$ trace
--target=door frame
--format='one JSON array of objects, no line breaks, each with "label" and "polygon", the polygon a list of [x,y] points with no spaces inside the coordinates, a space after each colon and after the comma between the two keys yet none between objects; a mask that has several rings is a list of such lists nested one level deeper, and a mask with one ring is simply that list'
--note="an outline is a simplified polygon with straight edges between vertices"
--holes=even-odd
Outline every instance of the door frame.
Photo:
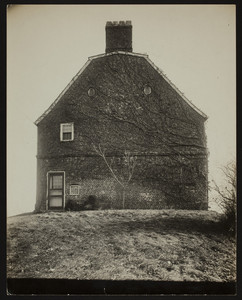
[{"label": "door frame", "polygon": [[55,208],[53,209],[49,208],[49,181],[50,175],[59,174],[63,174],[63,194],[62,207],[59,209],[58,207],[57,210],[64,210],[65,206],[65,171],[48,171],[46,177],[47,175],[47,187],[46,196],[47,194],[46,200],[47,198],[46,205],[46,210],[54,210]]}]

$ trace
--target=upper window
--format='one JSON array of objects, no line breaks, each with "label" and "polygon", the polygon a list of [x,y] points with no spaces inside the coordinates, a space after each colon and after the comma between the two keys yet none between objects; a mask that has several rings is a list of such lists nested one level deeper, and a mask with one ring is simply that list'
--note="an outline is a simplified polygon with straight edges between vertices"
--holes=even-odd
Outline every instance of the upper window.
[{"label": "upper window", "polygon": [[147,85],[144,87],[144,94],[147,95],[151,94],[151,87]]},{"label": "upper window", "polygon": [[91,88],[88,89],[88,94],[91,98],[92,97],[95,95],[95,89],[91,87]]},{"label": "upper window", "polygon": [[65,124],[60,124],[60,140],[63,141],[72,141],[74,138],[74,124],[72,123],[63,123]]}]

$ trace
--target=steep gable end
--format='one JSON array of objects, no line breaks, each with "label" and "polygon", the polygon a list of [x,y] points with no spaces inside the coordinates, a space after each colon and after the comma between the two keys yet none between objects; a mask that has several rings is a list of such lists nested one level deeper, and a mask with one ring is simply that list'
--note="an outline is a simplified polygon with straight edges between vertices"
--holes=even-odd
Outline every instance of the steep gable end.
[{"label": "steep gable end", "polygon": [[44,113],[35,121],[35,125],[37,125],[50,113],[60,100],[65,93],[69,90],[74,83],[80,76],[89,65],[92,61],[105,57],[115,55],[127,55],[144,58],[162,77],[180,96],[187,104],[203,118],[206,120],[207,116],[190,101],[184,95],[169,79],[164,73],[161,69],[160,69],[149,59],[148,55],[135,53],[119,51],[115,51],[110,53],[102,54],[95,56],[89,57],[87,62],[85,64],[80,70],[73,78],[70,82],[65,88],[59,95],[56,99]]}]

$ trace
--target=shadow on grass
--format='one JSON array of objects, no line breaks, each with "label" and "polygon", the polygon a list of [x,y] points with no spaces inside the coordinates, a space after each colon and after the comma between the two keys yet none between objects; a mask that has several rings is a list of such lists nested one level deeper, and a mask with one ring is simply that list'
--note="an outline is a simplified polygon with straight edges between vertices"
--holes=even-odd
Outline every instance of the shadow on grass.
[{"label": "shadow on grass", "polygon": [[179,233],[200,233],[208,235],[211,234],[217,234],[228,235],[233,236],[233,233],[228,232],[223,224],[219,220],[213,221],[215,220],[210,220],[192,219],[181,217],[177,217],[173,218],[159,218],[150,220],[140,221],[119,221],[116,223],[110,223],[108,227],[102,229],[110,230],[114,233],[115,232],[127,231],[129,232],[139,230],[158,233],[159,234],[165,234],[174,232]]}]

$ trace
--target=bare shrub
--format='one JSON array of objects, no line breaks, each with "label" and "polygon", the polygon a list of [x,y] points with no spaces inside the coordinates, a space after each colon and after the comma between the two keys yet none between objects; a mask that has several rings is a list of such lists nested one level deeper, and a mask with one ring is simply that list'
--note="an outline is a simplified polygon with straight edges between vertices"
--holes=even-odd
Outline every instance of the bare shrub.
[{"label": "bare shrub", "polygon": [[94,149],[98,155],[102,157],[106,165],[110,172],[111,172],[112,176],[122,189],[122,204],[123,210],[125,207],[125,202],[126,192],[128,188],[128,186],[133,176],[134,171],[136,164],[137,156],[133,156],[129,151],[125,150],[123,157],[126,173],[125,175],[120,175],[115,174],[114,169],[112,166],[114,162],[115,158],[113,157],[109,163],[108,160],[105,154],[105,150],[102,150],[100,143],[97,148],[95,145],[93,145]]},{"label": "bare shrub", "polygon": [[216,201],[219,206],[222,210],[221,223],[224,227],[227,230],[234,233],[235,232],[236,218],[237,191],[237,174],[236,165],[234,161],[229,163],[226,166],[221,168],[226,180],[226,184],[223,186],[218,186],[216,182],[214,180],[213,183],[213,189],[217,192],[218,198],[217,196]]}]

